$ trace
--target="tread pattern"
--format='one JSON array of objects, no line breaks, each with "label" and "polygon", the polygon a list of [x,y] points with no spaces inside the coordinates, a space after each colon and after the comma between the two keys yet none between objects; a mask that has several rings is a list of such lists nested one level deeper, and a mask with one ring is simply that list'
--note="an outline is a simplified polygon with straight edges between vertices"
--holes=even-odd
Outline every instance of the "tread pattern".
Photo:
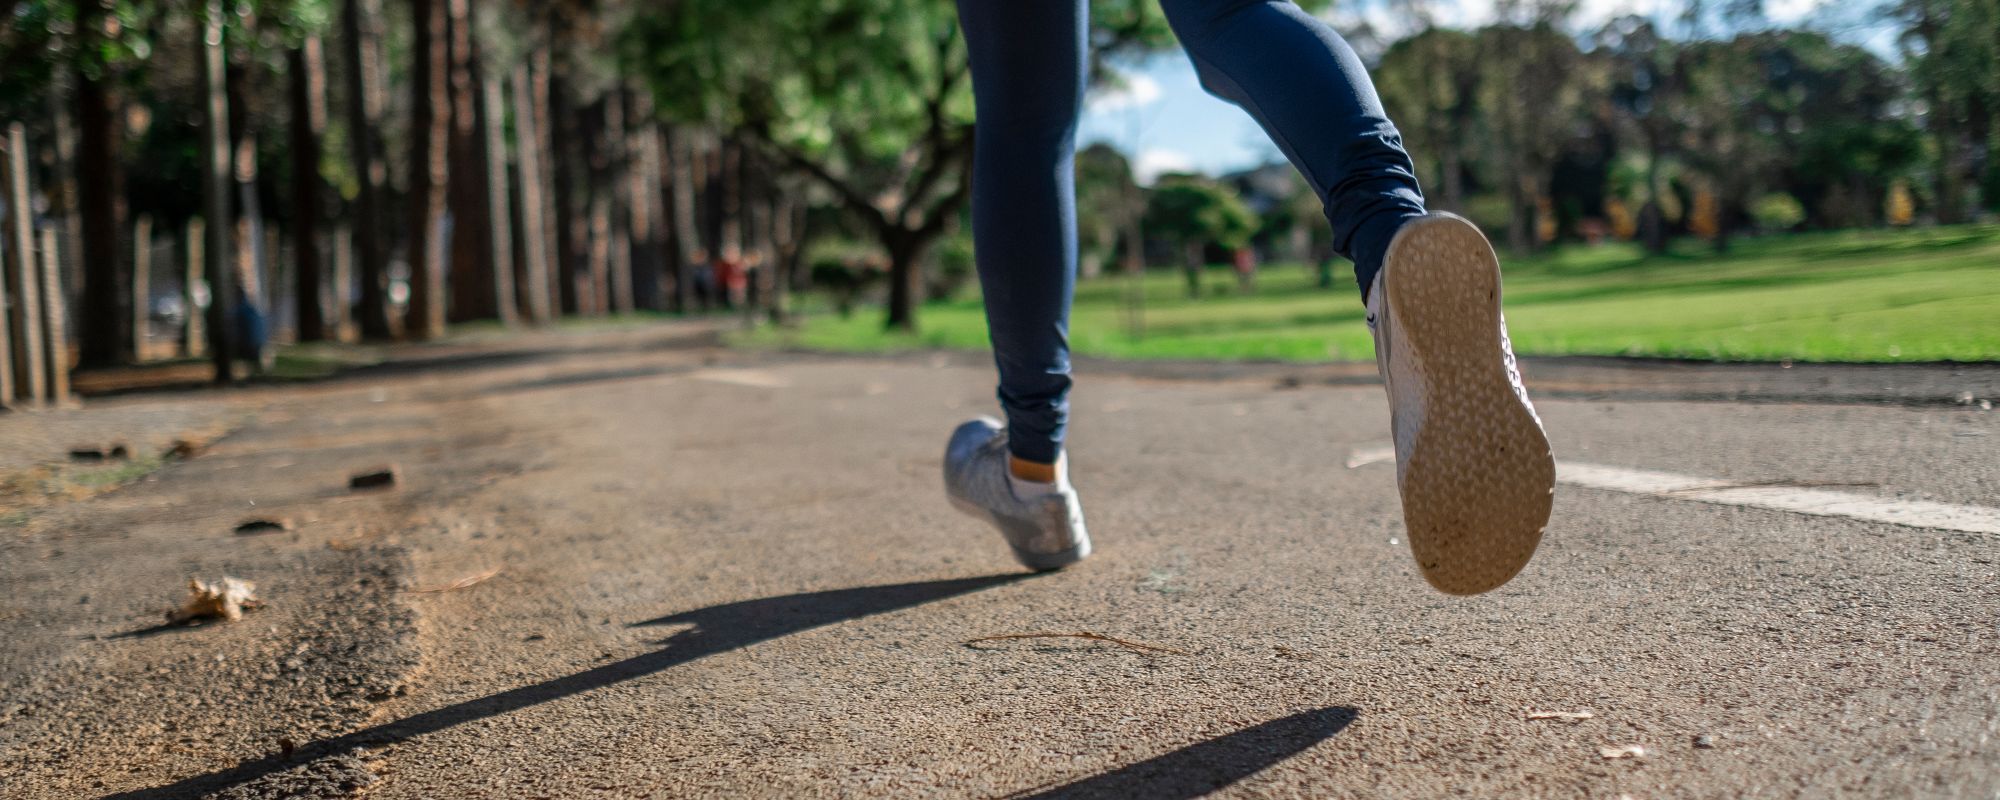
[{"label": "tread pattern", "polygon": [[1555,467],[1547,437],[1525,393],[1517,391],[1504,342],[1499,265],[1491,245],[1473,224],[1452,215],[1434,214],[1407,224],[1392,242],[1385,262],[1384,287],[1398,358],[1406,360],[1400,375],[1414,375],[1417,386],[1394,385],[1395,393],[1415,392],[1422,409],[1398,474],[1409,543],[1424,578],[1440,591],[1456,595],[1478,594],[1502,586],[1526,566],[1539,545],[1552,508]]}]

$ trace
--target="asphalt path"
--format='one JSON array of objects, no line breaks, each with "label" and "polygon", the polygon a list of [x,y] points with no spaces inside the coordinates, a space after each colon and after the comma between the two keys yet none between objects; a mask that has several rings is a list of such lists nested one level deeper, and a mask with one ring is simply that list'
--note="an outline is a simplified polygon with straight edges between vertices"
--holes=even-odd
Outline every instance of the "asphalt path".
[{"label": "asphalt path", "polygon": [[[2000,784],[2000,541],[1989,533],[1566,481],[1538,559],[1506,588],[1473,599],[1444,597],[1422,583],[1406,550],[1387,444],[1387,407],[1378,387],[1239,372],[1197,376],[1086,368],[1077,393],[1071,462],[1099,554],[1061,574],[1024,575],[997,535],[951,510],[941,495],[938,458],[954,423],[992,409],[989,371],[958,357],[848,358],[745,355],[624,334],[530,358],[431,364],[308,389],[271,389],[238,398],[250,420],[208,454],[11,534],[7,628],[35,645],[0,662],[0,796],[857,797],[1996,797]],[[1828,492],[1878,505],[1921,504],[1989,512],[2000,505],[2000,417],[1974,404],[1798,400],[1810,386],[1755,402],[1668,399],[1607,384],[1546,398],[1539,407],[1564,464],[1696,478],[1705,486]],[[189,571],[250,571],[283,600],[239,623],[135,637]],[[356,498],[328,477],[385,458],[405,473],[399,489]],[[252,502],[310,523],[248,544],[226,525]],[[72,414],[142,416],[199,398],[131,398]],[[211,683],[161,695],[213,661]]]}]

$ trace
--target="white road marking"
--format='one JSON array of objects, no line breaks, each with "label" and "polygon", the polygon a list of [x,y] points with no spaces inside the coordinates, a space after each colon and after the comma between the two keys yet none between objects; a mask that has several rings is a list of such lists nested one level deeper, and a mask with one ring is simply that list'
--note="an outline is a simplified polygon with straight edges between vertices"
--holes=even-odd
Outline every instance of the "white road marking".
[{"label": "white road marking", "polygon": [[764,371],[744,369],[703,369],[690,374],[691,379],[710,382],[758,388],[778,389],[789,388],[792,384],[783,377]]},{"label": "white road marking", "polygon": [[[1777,485],[1746,485],[1735,482],[1666,472],[1557,461],[1557,482],[1588,488],[1743,507],[1760,508],[1820,516],[1838,517],[1922,528],[2000,535],[2000,509],[1913,500],[1900,500],[1822,489]],[[1373,447],[1354,450],[1346,464],[1350,468],[1395,461],[1394,447]]]}]

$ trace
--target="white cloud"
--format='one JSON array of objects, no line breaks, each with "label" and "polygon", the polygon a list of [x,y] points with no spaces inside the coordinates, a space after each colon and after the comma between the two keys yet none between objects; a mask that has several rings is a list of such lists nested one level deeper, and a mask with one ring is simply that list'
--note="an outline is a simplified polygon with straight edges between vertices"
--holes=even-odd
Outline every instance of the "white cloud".
[{"label": "white cloud", "polygon": [[1151,77],[1137,73],[1121,75],[1121,85],[1106,89],[1092,91],[1087,101],[1087,109],[1094,113],[1101,113],[1129,109],[1143,108],[1159,101],[1163,93],[1161,85]]},{"label": "white cloud", "polygon": [[1150,186],[1161,174],[1180,172],[1190,172],[1194,170],[1194,160],[1186,154],[1178,151],[1161,148],[1143,149],[1133,163],[1133,171],[1138,184]]}]

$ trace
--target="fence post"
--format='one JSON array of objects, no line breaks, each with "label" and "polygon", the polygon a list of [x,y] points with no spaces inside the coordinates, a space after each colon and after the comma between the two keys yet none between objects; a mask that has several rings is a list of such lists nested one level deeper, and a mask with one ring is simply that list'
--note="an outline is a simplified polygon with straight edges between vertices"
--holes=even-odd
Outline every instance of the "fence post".
[{"label": "fence post", "polygon": [[326,295],[330,300],[331,339],[341,343],[351,343],[358,340],[359,336],[350,300],[354,284],[354,240],[350,229],[345,225],[336,226],[333,238],[333,261],[331,283]]},{"label": "fence post", "polygon": [[203,293],[200,289],[205,258],[205,223],[200,217],[188,219],[185,234],[186,261],[183,265],[182,289],[183,311],[183,354],[188,357],[200,357],[206,353],[205,323],[204,314],[205,305],[199,302]]},{"label": "fence post", "polygon": [[47,394],[40,336],[41,325],[39,278],[35,255],[34,214],[29,191],[25,127],[17,122],[8,127],[7,179],[10,237],[6,270],[7,291],[16,309],[12,322],[11,341],[17,390],[30,406],[39,406]]},{"label": "fence post", "polygon": [[150,330],[150,281],[152,265],[152,241],[153,221],[150,215],[140,214],[135,222],[131,309],[132,319],[132,348],[135,362],[144,362],[147,358],[147,348]]},{"label": "fence post", "polygon": [[46,351],[51,402],[58,406],[66,404],[70,401],[69,375],[71,364],[67,338],[66,299],[62,286],[57,231],[51,227],[41,231],[42,245],[42,290],[45,328],[43,338]]}]

